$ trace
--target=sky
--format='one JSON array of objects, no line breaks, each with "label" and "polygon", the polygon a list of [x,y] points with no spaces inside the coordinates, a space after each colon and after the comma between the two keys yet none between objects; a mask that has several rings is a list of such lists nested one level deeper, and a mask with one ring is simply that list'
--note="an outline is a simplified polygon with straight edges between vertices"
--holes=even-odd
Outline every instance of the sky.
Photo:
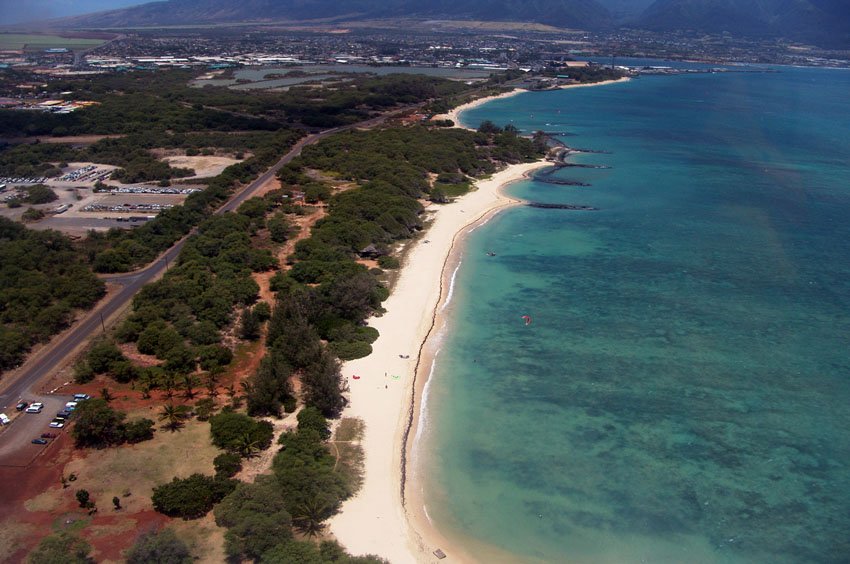
[{"label": "sky", "polygon": [[4,25],[62,17],[111,9],[115,9],[143,3],[151,0],[0,0],[0,25]]}]

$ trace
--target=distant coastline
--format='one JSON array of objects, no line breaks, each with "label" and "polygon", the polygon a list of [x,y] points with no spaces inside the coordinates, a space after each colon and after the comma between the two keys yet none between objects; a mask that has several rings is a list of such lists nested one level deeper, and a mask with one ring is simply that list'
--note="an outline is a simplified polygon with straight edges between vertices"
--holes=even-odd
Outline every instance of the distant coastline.
[{"label": "distant coastline", "polygon": [[[509,98],[530,91],[520,88],[515,89],[495,95],[479,98],[458,106],[443,114],[439,114],[432,117],[432,120],[450,120],[454,123],[454,127],[470,130],[475,129],[469,127],[463,126],[460,121],[460,114],[468,110],[474,109],[494,100]],[[631,80],[628,76],[623,78],[592,83],[573,84],[561,86],[557,89],[568,89],[601,86],[624,82]]]}]

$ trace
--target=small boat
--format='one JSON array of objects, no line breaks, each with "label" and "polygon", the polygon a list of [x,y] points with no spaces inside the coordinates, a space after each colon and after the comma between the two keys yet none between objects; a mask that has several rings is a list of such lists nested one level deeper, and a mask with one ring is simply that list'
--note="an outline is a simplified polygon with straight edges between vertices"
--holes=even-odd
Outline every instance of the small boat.
[{"label": "small boat", "polygon": [[358,375],[354,375],[351,377],[355,380],[359,380],[361,377]]},{"label": "small boat", "polygon": [[489,256],[492,257],[496,256],[496,253],[491,251],[490,251],[486,253],[488,257]]}]

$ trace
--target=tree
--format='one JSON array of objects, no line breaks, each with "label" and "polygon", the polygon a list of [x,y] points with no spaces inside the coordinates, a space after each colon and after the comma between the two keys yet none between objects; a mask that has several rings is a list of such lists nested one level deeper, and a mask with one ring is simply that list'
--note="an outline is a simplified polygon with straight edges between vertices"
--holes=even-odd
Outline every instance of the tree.
[{"label": "tree", "polygon": [[184,395],[183,393],[184,398],[190,400],[195,397],[194,385],[196,384],[194,377],[190,375],[183,376]]},{"label": "tree", "polygon": [[298,430],[304,430],[311,429],[318,432],[323,439],[327,440],[331,435],[327,420],[317,408],[313,407],[306,407],[297,414]]},{"label": "tree", "polygon": [[479,125],[478,132],[488,134],[497,134],[502,132],[502,128],[496,126],[493,122],[489,120],[485,120]]},{"label": "tree", "polygon": [[307,403],[316,407],[326,416],[332,417],[338,414],[344,406],[344,400],[341,390],[341,377],[339,361],[330,354],[327,350],[323,350],[320,357],[305,369],[302,380],[307,392]]},{"label": "tree", "polygon": [[107,403],[111,402],[114,398],[114,396],[113,396],[108,388],[104,387],[100,391],[101,398]]},{"label": "tree", "polygon": [[330,514],[328,501],[317,497],[301,503],[298,507],[297,511],[293,517],[293,522],[298,530],[309,537],[316,537],[320,535],[324,528],[323,522]]},{"label": "tree", "polygon": [[277,544],[291,538],[291,518],[285,507],[285,503],[273,478],[269,476],[259,476],[254,483],[240,483],[214,510],[216,524],[229,529],[225,535],[227,556],[239,560],[247,558],[257,560],[261,558],[262,554]]},{"label": "tree", "polygon": [[184,479],[174,478],[172,482],[161,485],[154,488],[152,498],[154,509],[159,512],[172,517],[180,517],[184,519],[200,518],[212,509],[214,505],[232,491],[236,484],[233,480],[211,477],[196,473]]},{"label": "tree", "polygon": [[240,328],[240,338],[253,341],[259,338],[261,326],[259,319],[250,308],[247,307],[242,310]]},{"label": "tree", "polygon": [[63,532],[46,536],[29,556],[29,563],[34,564],[56,564],[60,563],[77,564],[92,564],[96,561],[89,556],[91,549],[90,545],[80,538]]},{"label": "tree", "polygon": [[172,402],[163,407],[159,415],[159,420],[165,422],[164,427],[172,432],[179,430],[183,425],[185,420],[188,416],[188,410],[187,406],[181,405],[174,405]]},{"label": "tree", "polygon": [[292,371],[279,352],[273,351],[263,358],[256,372],[248,381],[247,401],[248,405],[248,414],[252,416],[270,415],[276,417],[280,416],[281,408],[288,399],[292,397],[292,391],[289,379]]},{"label": "tree", "polygon": [[77,447],[93,447],[100,448],[122,443],[125,439],[125,431],[124,422],[126,414],[109,407],[106,401],[102,399],[90,399],[80,404],[75,411],[75,423],[72,429],[72,433]]},{"label": "tree", "polygon": [[90,368],[97,374],[102,374],[109,371],[112,363],[126,360],[124,356],[115,344],[111,341],[107,339],[101,339],[94,344],[87,354],[87,360]]},{"label": "tree", "polygon": [[269,448],[273,435],[273,429],[271,423],[264,421],[257,421],[245,415],[230,411],[225,411],[210,418],[211,439],[214,445],[225,450],[238,453],[246,457],[253,455],[257,451]]},{"label": "tree", "polygon": [[130,550],[127,556],[127,564],[191,564],[193,559],[187,546],[171,529],[165,529],[157,533],[148,533],[139,538]]},{"label": "tree", "polygon": [[84,489],[80,489],[74,494],[79,504],[79,507],[84,508],[89,508],[91,503],[90,499],[90,495],[88,491]]}]

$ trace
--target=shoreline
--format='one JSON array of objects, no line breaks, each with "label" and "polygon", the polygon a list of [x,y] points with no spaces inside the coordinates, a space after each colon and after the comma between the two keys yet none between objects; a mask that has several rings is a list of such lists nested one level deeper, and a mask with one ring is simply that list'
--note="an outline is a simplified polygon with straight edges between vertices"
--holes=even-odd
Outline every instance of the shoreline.
[{"label": "shoreline", "polygon": [[[422,521],[418,508],[422,506],[402,497],[403,484],[410,490],[408,453],[412,443],[407,437],[416,429],[420,397],[428,376],[422,373],[423,367],[430,369],[430,358],[422,353],[441,319],[439,307],[445,299],[445,277],[456,257],[455,251],[467,233],[502,210],[523,203],[504,194],[504,189],[513,182],[528,178],[533,171],[551,165],[545,158],[534,162],[511,165],[489,177],[475,183],[476,189],[447,205],[430,205],[428,211],[439,210],[424,238],[418,241],[409,253],[394,291],[383,305],[387,311],[383,316],[370,318],[368,324],[378,329],[381,335],[373,345],[373,353],[367,357],[343,363],[342,372],[351,389],[349,405],[342,416],[362,418],[366,428],[362,442],[365,458],[363,485],[355,496],[343,503],[341,511],[329,520],[329,531],[348,551],[355,555],[374,554],[389,559],[393,564],[436,560],[431,551],[451,545]],[[452,549],[453,562],[459,552]]]},{"label": "shoreline", "polygon": [[[435,355],[435,334],[438,338],[446,321],[442,306],[451,296],[451,277],[462,259],[461,247],[465,236],[504,209],[523,203],[503,193],[509,184],[529,177],[533,171],[552,165],[546,159],[510,166],[475,184],[476,189],[446,206],[430,205],[426,211],[440,210],[424,237],[414,244],[404,263],[394,290],[384,304],[386,314],[370,318],[368,324],[381,332],[369,357],[343,363],[342,373],[350,387],[350,402],[343,413],[343,417],[357,417],[365,422],[365,431],[362,443],[365,461],[363,485],[355,496],[343,503],[341,510],[328,521],[328,528],[333,536],[353,555],[375,554],[393,563],[440,562],[432,552],[440,548],[454,562],[474,561],[469,552],[439,532],[427,513],[420,481],[416,481],[415,442],[420,430],[422,401]],[[464,128],[456,121],[460,113],[496,99],[512,97],[528,91],[517,88],[508,92],[471,101],[433,119],[452,119],[457,127]],[[510,555],[500,555],[496,547],[474,546],[477,554],[487,553],[497,561],[510,561]],[[629,81],[628,76],[620,79],[595,83],[566,85],[562,89],[598,86]],[[467,539],[465,546],[479,544]]]},{"label": "shoreline", "polygon": [[466,129],[471,131],[475,129],[461,125],[458,118],[461,112],[473,109],[492,101],[512,97],[530,91],[520,88],[513,88],[515,89],[500,94],[488,96],[476,99],[458,106],[443,114],[434,115],[431,119],[433,121],[450,119],[456,128]]},{"label": "shoreline", "polygon": [[[459,118],[462,112],[473,109],[492,101],[512,97],[524,93],[533,91],[520,88],[514,88],[513,90],[499,94],[476,99],[456,107],[443,114],[434,115],[431,119],[432,121],[449,119],[454,122],[454,127],[470,130],[475,129],[461,125]],[[618,79],[614,79],[591,83],[587,83],[571,84],[560,86],[556,89],[561,90],[601,86],[631,81],[631,77],[623,77]],[[546,92],[551,90],[541,90],[538,92]]]}]

